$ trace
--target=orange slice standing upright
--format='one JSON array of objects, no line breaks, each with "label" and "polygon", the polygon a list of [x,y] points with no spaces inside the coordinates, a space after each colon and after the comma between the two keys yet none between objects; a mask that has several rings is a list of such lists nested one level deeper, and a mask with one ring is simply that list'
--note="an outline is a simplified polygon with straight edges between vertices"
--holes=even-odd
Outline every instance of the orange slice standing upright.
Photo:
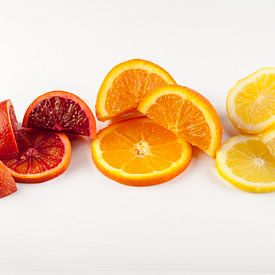
[{"label": "orange slice standing upright", "polygon": [[16,117],[13,106],[10,100],[6,100],[2,102],[0,102],[0,157],[15,156],[18,152],[18,148],[16,140],[17,130],[18,125]]},{"label": "orange slice standing upright", "polygon": [[96,165],[101,172],[110,178],[116,181],[127,185],[136,186],[145,186],[158,184],[169,180],[175,177],[185,170],[190,162],[192,152],[190,144],[170,131],[146,118],[135,118],[127,121],[115,123],[100,131],[97,137],[92,143],[92,153],[93,159]]},{"label": "orange slice standing upright", "polygon": [[133,59],[117,65],[107,74],[101,86],[97,97],[96,108],[97,116],[99,120],[103,121],[115,118],[128,112],[135,111],[141,99],[156,89],[171,84],[176,84],[176,83],[169,73],[159,66],[149,61],[138,59]]},{"label": "orange slice standing upright", "polygon": [[220,146],[222,135],[222,126],[218,115],[215,109],[208,100],[198,93],[186,87],[175,85],[159,88],[143,99],[138,108],[139,111],[147,116],[155,122],[170,130],[186,140],[193,145],[198,147],[212,157],[215,157],[216,153]]}]

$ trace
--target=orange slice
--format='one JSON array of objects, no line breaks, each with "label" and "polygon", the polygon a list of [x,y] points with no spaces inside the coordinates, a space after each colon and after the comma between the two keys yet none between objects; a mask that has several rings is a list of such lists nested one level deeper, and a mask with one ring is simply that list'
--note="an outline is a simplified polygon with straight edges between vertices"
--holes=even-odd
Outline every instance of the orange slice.
[{"label": "orange slice", "polygon": [[153,185],[165,182],[175,177],[185,170],[191,159],[191,146],[183,139],[166,129],[146,118],[137,118],[126,121],[115,123],[100,131],[97,137],[92,143],[92,154],[95,164],[101,172],[110,178],[116,181],[127,185],[138,186],[144,186]]},{"label": "orange slice", "polygon": [[235,127],[243,133],[254,134],[261,133],[269,128],[274,124],[275,126],[275,67],[266,67],[268,68],[263,68],[238,81],[234,87],[230,91],[227,97],[227,103],[226,105],[229,118]]},{"label": "orange slice", "polygon": [[7,196],[17,191],[16,183],[15,182],[11,174],[0,162],[0,198],[6,197]]},{"label": "orange slice", "polygon": [[68,168],[71,157],[71,146],[68,137],[64,134],[51,132],[47,132],[31,129],[19,129],[18,134],[17,141],[19,149],[19,153],[16,157],[2,158],[1,159],[2,164],[6,167],[17,182],[32,183],[40,183],[54,178],[60,175]]},{"label": "orange slice", "polygon": [[13,106],[11,101],[10,100],[6,100],[2,102],[0,102],[0,158],[3,157],[14,156],[14,155],[18,154],[18,148],[16,140],[16,131],[17,133],[18,124]]},{"label": "orange slice", "polygon": [[117,65],[107,74],[101,86],[97,97],[96,110],[98,119],[102,121],[108,120],[128,112],[134,111],[137,107],[140,101],[144,96],[149,94],[157,88],[170,84],[176,84],[176,83],[169,73],[159,66],[148,61],[137,59],[130,60]]},{"label": "orange slice", "polygon": [[186,87],[174,85],[158,89],[143,99],[138,108],[139,111],[146,115],[155,122],[170,130],[207,153],[212,157],[215,157],[216,153],[220,146],[222,135],[222,126],[218,115],[216,111],[209,101],[200,94]]},{"label": "orange slice", "polygon": [[44,130],[50,130],[60,132],[64,132],[76,135],[88,136],[94,138],[96,134],[96,124],[95,119],[91,110],[83,100],[74,94],[64,91],[50,91],[36,98],[29,106],[25,113],[22,125],[29,128],[36,128]]}]

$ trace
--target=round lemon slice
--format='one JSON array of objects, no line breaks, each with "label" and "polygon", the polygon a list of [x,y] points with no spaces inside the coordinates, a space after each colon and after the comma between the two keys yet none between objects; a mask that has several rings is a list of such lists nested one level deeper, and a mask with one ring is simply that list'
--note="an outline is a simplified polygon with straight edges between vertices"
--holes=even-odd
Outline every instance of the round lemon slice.
[{"label": "round lemon slice", "polygon": [[261,133],[275,124],[275,67],[268,67],[259,70],[240,80],[236,84],[230,91],[227,97],[226,107],[229,118],[235,127],[241,131],[242,133],[253,134]]},{"label": "round lemon slice", "polygon": [[237,187],[245,191],[258,193],[275,191],[275,159],[267,148],[266,144],[261,141],[259,137],[255,136],[244,136],[240,135],[229,139],[216,154],[216,164],[218,172],[222,177]]}]

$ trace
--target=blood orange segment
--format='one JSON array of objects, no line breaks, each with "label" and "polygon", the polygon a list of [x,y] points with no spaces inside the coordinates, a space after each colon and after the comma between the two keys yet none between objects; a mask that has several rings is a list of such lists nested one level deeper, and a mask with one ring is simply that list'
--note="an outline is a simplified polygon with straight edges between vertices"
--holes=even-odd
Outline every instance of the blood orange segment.
[{"label": "blood orange segment", "polygon": [[18,152],[18,148],[16,140],[17,125],[18,125],[13,106],[10,100],[6,100],[2,102],[0,102],[0,157],[4,157],[13,156],[17,154]]},{"label": "blood orange segment", "polygon": [[1,161],[6,166],[13,176],[18,182],[33,183],[39,183],[56,177],[64,172],[67,168],[70,162],[71,154],[71,147],[69,139],[65,134],[41,131],[32,129],[20,129],[18,132],[18,141],[19,153],[16,157],[10,158],[2,158]]},{"label": "blood orange segment", "polygon": [[138,110],[142,113],[146,115],[155,122],[172,131],[186,140],[193,145],[198,147],[214,158],[220,146],[222,134],[222,126],[218,115],[216,111],[209,101],[200,94],[186,87],[175,85],[171,85],[156,90],[146,97],[144,99],[139,105]]},{"label": "blood orange segment", "polygon": [[176,83],[169,73],[159,66],[149,61],[137,59],[133,59],[117,65],[107,74],[100,88],[97,99],[96,106],[97,116],[99,120],[103,121],[108,120],[129,112],[135,111],[140,101],[144,96],[149,94],[154,90],[169,84],[176,84]]},{"label": "blood orange segment", "polygon": [[108,127],[102,130],[92,144],[92,155],[96,165],[104,174],[118,182],[134,186],[145,186],[157,184],[168,181],[183,172],[189,164],[191,159],[191,145],[168,130],[146,118],[136,118],[129,120],[112,124]]},{"label": "blood orange segment", "polygon": [[43,129],[66,132],[71,134],[95,137],[96,133],[96,122],[91,110],[82,99],[71,93],[62,91],[53,91],[42,95],[33,101],[26,111],[23,121],[23,126],[26,127]]},{"label": "blood orange segment", "polygon": [[15,182],[9,171],[0,163],[0,198],[2,198],[11,194],[17,191],[16,183]]}]

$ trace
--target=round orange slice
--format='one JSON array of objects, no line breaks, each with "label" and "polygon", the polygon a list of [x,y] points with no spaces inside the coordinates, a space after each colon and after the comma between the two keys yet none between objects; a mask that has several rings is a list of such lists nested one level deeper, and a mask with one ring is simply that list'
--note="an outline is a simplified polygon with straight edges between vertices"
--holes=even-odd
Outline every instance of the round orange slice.
[{"label": "round orange slice", "polygon": [[170,130],[186,140],[193,145],[198,147],[212,157],[215,157],[216,153],[220,146],[222,135],[222,126],[218,115],[215,109],[208,100],[198,93],[186,87],[173,85],[158,89],[143,99],[138,108],[139,111],[147,116],[155,122]]},{"label": "round orange slice", "polygon": [[107,74],[101,86],[97,97],[96,106],[96,111],[98,119],[102,121],[108,120],[126,113],[129,112],[135,111],[141,99],[157,88],[170,84],[176,84],[176,83],[169,73],[159,66],[146,60],[134,59],[135,60],[130,60],[117,65]]},{"label": "round orange slice", "polygon": [[18,136],[17,141],[19,149],[19,153],[16,157],[6,158],[1,158],[2,164],[6,167],[17,182],[30,183],[38,183],[46,181],[56,177],[64,172],[68,168],[71,157],[71,147],[69,139],[65,134],[41,131],[32,129],[20,129],[18,132]]},{"label": "round orange slice", "polygon": [[190,162],[192,153],[190,144],[170,131],[146,118],[137,118],[112,124],[106,128],[100,131],[97,137],[92,143],[92,156],[95,163],[98,168],[103,174],[116,181],[127,185],[136,186],[146,186],[153,185],[165,182],[175,177],[185,170]]}]

